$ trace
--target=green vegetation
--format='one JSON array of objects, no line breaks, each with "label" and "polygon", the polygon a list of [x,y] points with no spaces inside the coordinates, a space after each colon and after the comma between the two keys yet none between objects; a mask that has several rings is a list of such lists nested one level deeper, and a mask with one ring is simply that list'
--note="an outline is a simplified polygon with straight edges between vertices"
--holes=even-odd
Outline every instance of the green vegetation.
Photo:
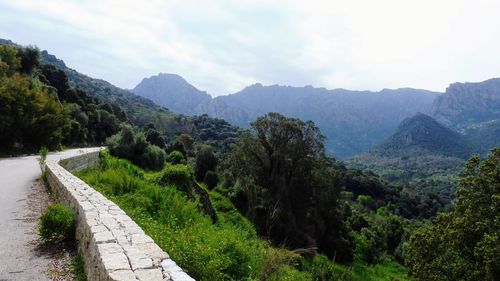
[{"label": "green vegetation", "polygon": [[72,211],[67,207],[60,203],[48,206],[44,213],[40,218],[39,233],[40,235],[45,241],[52,242],[66,241],[74,239],[75,235],[75,219]]},{"label": "green vegetation", "polygon": [[419,114],[413,117],[404,120],[393,135],[374,147],[368,152],[347,161],[349,166],[360,169],[368,169],[376,173],[387,181],[403,185],[408,184],[420,195],[436,194],[447,203],[451,203],[455,196],[458,186],[456,182],[466,160],[474,150],[470,141],[461,135],[445,127],[427,115]]},{"label": "green vegetation", "polygon": [[[147,99],[136,96],[129,91],[120,89],[102,80],[92,79],[69,68],[60,60],[44,51],[40,52],[36,48],[18,46],[7,40],[0,40],[0,155],[7,155],[38,151],[43,145],[52,150],[62,146],[79,146],[102,145],[108,137],[117,133],[123,124],[133,125],[143,130],[146,140],[151,144],[164,149],[166,140],[171,140],[182,134],[192,135],[197,142],[204,142],[218,151],[228,151],[231,144],[235,142],[240,133],[239,129],[220,119],[214,119],[207,116],[190,117],[174,114]],[[141,165],[156,168],[163,155],[157,148],[147,148]]]},{"label": "green vegetation", "polygon": [[229,169],[233,178],[237,179],[234,189],[235,196],[234,200],[240,211],[254,223],[259,234],[269,239],[274,243],[292,248],[317,249],[331,258],[335,257],[337,261],[344,262],[352,261],[351,242],[337,201],[342,187],[340,173],[336,170],[328,166],[329,159],[325,156],[323,144],[324,138],[312,121],[304,122],[297,119],[288,118],[276,113],[271,113],[256,120],[252,125],[255,132],[243,135],[240,142],[229,158]]},{"label": "green vegetation", "polygon": [[168,155],[167,159],[170,163],[175,164],[181,164],[185,159],[184,155],[179,151],[175,150]]},{"label": "green vegetation", "polygon": [[[411,222],[395,213],[399,212],[416,217],[413,209],[406,209],[399,189],[389,186],[374,174],[346,169],[343,165],[324,155],[323,138],[313,123],[286,118],[278,114],[270,114],[256,121],[254,131],[246,134],[229,155],[214,151],[211,147],[197,143],[189,135],[181,135],[164,146],[171,151],[168,163],[159,171],[141,169],[126,160],[118,159],[103,152],[99,167],[78,173],[80,177],[118,204],[164,249],[185,269],[198,280],[384,280],[390,277],[410,281],[404,268],[395,261],[402,261],[402,246]],[[110,138],[109,142],[123,143],[123,147],[110,145],[110,154],[124,156],[140,164],[135,158],[142,154],[135,148],[137,144],[150,145],[138,131],[129,128]]]},{"label": "green vegetation", "polygon": [[71,264],[73,273],[74,275],[74,280],[77,281],[87,281],[87,277],[85,273],[84,266],[84,261],[81,255],[79,254],[77,254],[73,259]]},{"label": "green vegetation", "polygon": [[[429,117],[421,114],[404,121],[393,136],[369,153],[350,162],[350,168],[326,155],[323,136],[314,123],[270,113],[257,119],[248,131],[243,132],[222,120],[210,118],[206,115],[190,117],[175,114],[127,91],[115,87],[104,81],[90,78],[66,67],[64,63],[45,52],[40,53],[36,48],[0,44],[0,154],[16,151],[40,151],[39,163],[43,166],[48,150],[63,146],[109,145],[109,154],[103,153],[99,167],[78,173],[82,178],[119,205],[164,249],[192,276],[200,280],[411,280],[403,263],[417,280],[499,280],[499,166],[500,150],[494,150],[485,161],[473,156],[461,174],[464,161],[471,151],[469,143],[459,135],[445,128]],[[74,218],[70,210],[59,203],[48,208],[40,222],[40,235],[50,243],[74,238]],[[492,146],[498,123],[494,121],[463,129],[473,142]],[[74,269],[82,271],[81,259],[75,259]],[[351,167],[368,168],[376,172],[356,169]],[[459,185],[457,200],[453,202]]]},{"label": "green vegetation", "polygon": [[494,149],[488,157],[481,162],[478,156],[472,157],[468,162],[459,180],[460,188],[457,195],[457,201],[453,211],[441,213],[432,222],[417,229],[413,232],[407,244],[405,258],[412,274],[419,280],[471,280],[498,280],[500,276],[500,176],[500,149]]},{"label": "green vegetation", "polygon": [[41,174],[40,178],[45,182],[47,181],[47,175],[45,169],[45,165],[47,156],[49,151],[48,150],[44,145],[40,150],[40,157],[37,158],[37,160],[39,164],[41,170]]},{"label": "green vegetation", "polygon": [[[190,274],[198,280],[301,280],[360,280],[385,280],[365,278],[371,272],[378,272],[379,276],[392,276],[401,280],[409,280],[405,275],[403,268],[391,260],[372,266],[357,262],[352,267],[335,264],[325,256],[319,254],[313,259],[306,258],[295,251],[276,248],[259,237],[252,223],[240,214],[229,199],[215,190],[208,193],[219,220],[214,224],[209,216],[205,215],[200,200],[190,200],[184,189],[194,180],[192,168],[183,164],[173,165],[167,164],[162,172],[146,172],[127,161],[111,157],[103,153],[99,167],[81,172],[78,175],[121,207],[164,249]],[[323,279],[317,276],[334,276],[334,279]]]},{"label": "green vegetation", "polygon": [[38,50],[30,47],[26,48],[15,46],[0,45],[0,146],[2,151],[35,151],[43,146],[51,149],[58,148],[61,144],[78,145],[101,143],[109,136],[117,132],[119,123],[127,120],[125,115],[119,106],[90,96],[82,91],[76,90],[69,85],[66,74],[52,66],[40,64]]},{"label": "green vegetation", "polygon": [[148,169],[157,170],[162,168],[166,159],[166,152],[158,146],[148,143],[145,136],[142,132],[138,132],[128,125],[123,125],[120,133],[112,136],[106,142],[111,154],[130,160],[134,163]]}]

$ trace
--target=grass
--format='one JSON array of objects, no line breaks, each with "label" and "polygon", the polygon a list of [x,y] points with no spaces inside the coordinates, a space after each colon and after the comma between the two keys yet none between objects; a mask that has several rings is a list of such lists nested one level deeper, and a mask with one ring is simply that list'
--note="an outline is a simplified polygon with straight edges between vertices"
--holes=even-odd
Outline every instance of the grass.
[{"label": "grass", "polygon": [[74,280],[77,281],[87,281],[87,277],[84,270],[84,262],[82,256],[79,254],[75,256],[72,261],[72,269],[74,276]]},{"label": "grass", "polygon": [[[394,262],[388,261],[375,266],[357,265],[350,267],[335,264],[322,255],[318,255],[312,260],[307,260],[293,251],[273,247],[266,241],[258,237],[253,224],[239,213],[229,199],[214,191],[209,192],[210,197],[219,219],[214,225],[209,217],[203,214],[199,202],[188,198],[184,187],[178,187],[168,181],[162,185],[158,184],[163,172],[146,172],[125,160],[114,158],[104,154],[98,167],[81,171],[77,175],[122,208],[163,249],[187,272],[197,280],[342,280],[366,281],[391,280],[411,280],[405,277],[405,269]],[[164,171],[172,171],[174,165],[166,164]],[[182,169],[192,169],[188,166],[184,165]]]}]

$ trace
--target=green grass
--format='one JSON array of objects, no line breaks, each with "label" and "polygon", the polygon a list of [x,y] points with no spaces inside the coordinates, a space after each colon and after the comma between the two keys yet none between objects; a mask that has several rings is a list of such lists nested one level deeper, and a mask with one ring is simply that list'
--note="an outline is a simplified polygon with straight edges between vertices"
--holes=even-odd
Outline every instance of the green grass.
[{"label": "green grass", "polygon": [[87,277],[84,270],[84,262],[82,256],[79,254],[75,256],[72,261],[72,270],[75,277],[74,280],[77,281],[87,281]]},{"label": "green grass", "polygon": [[[374,267],[366,266],[356,266],[352,268],[335,264],[322,255],[317,255],[315,259],[308,261],[293,251],[272,247],[268,242],[258,237],[253,224],[239,213],[229,199],[215,191],[210,191],[210,197],[219,219],[214,225],[209,217],[204,215],[198,202],[187,197],[183,187],[177,187],[169,183],[163,186],[157,184],[162,172],[146,172],[127,161],[104,155],[98,167],[79,172],[78,176],[117,204],[152,237],[157,244],[163,249],[187,272],[197,280],[356,280],[392,280],[378,276],[393,276],[399,278],[394,280],[407,280],[404,269],[393,262],[383,263]],[[172,170],[171,165],[167,164],[165,171]]]}]

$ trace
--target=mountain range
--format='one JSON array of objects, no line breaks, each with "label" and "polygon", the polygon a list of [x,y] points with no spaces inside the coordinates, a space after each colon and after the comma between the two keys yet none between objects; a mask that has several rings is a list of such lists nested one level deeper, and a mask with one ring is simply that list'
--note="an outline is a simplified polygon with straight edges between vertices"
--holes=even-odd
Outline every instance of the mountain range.
[{"label": "mountain range", "polygon": [[390,136],[405,118],[411,117],[420,112],[428,115],[447,127],[467,137],[476,144],[476,152],[485,153],[491,148],[499,144],[500,96],[500,79],[492,79],[477,83],[453,83],[442,93],[409,88],[393,89],[384,89],[378,92],[317,88],[311,86],[295,87],[275,85],[265,86],[258,84],[251,85],[236,93],[213,98],[205,92],[194,87],[181,77],[174,74],[161,74],[145,79],[132,90],[136,94],[150,99],[158,104],[166,107],[175,112],[188,115],[199,115],[206,114],[212,117],[221,118],[239,127],[246,128],[258,117],[270,112],[278,112],[290,117],[314,121],[326,137],[326,147],[329,154],[341,159],[346,159],[367,151]]},{"label": "mountain range", "polygon": [[339,158],[346,158],[357,154],[368,149],[392,133],[401,121],[405,118],[419,112],[429,113],[433,102],[439,93],[408,88],[392,90],[386,89],[379,92],[361,91],[353,91],[342,89],[329,90],[324,88],[279,86],[280,85],[265,86],[258,84],[252,85],[235,94],[213,98],[204,92],[197,89],[178,76],[171,74],[161,74],[144,80],[135,87],[133,93],[151,99],[160,105],[167,107],[174,112],[190,115],[199,115],[206,114],[212,117],[221,118],[234,125],[246,128],[258,117],[270,112],[278,112],[290,117],[314,121],[320,128],[327,138],[326,145],[328,153]]}]

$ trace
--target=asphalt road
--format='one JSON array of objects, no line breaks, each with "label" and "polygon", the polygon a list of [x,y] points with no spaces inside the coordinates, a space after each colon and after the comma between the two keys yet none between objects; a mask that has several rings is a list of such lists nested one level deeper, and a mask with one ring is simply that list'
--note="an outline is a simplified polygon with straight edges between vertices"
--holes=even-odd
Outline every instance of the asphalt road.
[{"label": "asphalt road", "polygon": [[[32,193],[37,180],[41,174],[37,159],[38,156],[25,156],[27,157],[4,158],[0,160],[0,281],[13,280],[49,280],[43,273],[49,262],[49,257],[45,256],[34,249],[33,241],[37,239],[36,229],[37,221],[27,219],[30,215],[30,205],[38,203],[30,200],[30,192]],[[86,149],[73,149],[62,152],[52,153],[47,157],[51,160],[55,160],[65,157],[69,157],[83,153]],[[43,189],[37,189],[37,192],[43,192]]]}]

